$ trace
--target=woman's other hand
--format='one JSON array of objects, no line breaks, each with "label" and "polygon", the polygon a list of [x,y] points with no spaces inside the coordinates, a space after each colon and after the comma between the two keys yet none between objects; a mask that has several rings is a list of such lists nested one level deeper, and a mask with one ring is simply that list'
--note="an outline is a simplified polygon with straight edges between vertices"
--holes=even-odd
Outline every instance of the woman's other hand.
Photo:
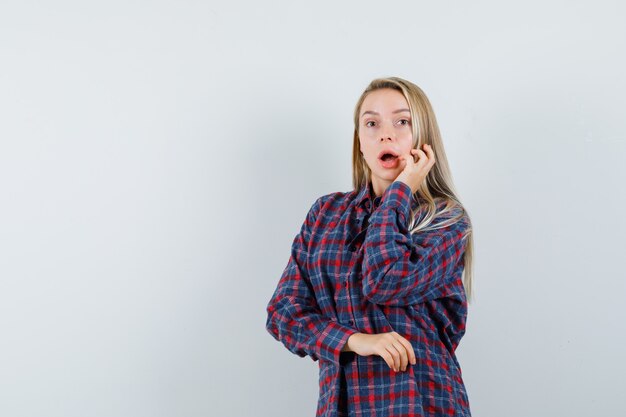
[{"label": "woman's other hand", "polygon": [[408,363],[415,364],[416,360],[415,354],[411,342],[396,332],[390,332],[377,334],[355,333],[349,337],[343,350],[346,351],[352,351],[359,355],[364,356],[377,355],[382,357],[391,369],[397,372],[399,370],[405,371]]}]

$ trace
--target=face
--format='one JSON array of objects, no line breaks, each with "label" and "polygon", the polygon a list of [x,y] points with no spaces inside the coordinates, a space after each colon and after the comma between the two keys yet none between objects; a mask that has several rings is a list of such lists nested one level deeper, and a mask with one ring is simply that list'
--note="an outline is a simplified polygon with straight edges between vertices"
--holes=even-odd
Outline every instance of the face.
[{"label": "face", "polygon": [[408,104],[403,94],[395,89],[384,88],[369,93],[364,100],[360,109],[358,133],[361,151],[371,171],[371,180],[376,195],[381,195],[386,188],[403,171],[405,164],[397,158],[387,161],[379,159],[380,152],[389,150],[397,155],[408,155],[413,146],[412,135],[412,122]]}]

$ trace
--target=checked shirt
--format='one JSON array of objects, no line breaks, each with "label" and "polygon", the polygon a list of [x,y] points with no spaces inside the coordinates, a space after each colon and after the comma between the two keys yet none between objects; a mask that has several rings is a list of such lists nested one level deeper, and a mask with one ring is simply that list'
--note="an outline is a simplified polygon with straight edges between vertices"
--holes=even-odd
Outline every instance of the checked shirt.
[{"label": "checked shirt", "polygon": [[[291,255],[267,307],[266,330],[291,352],[301,357],[308,356],[319,364],[319,397],[316,416],[331,417],[470,416],[469,402],[455,350],[465,332],[467,303],[462,281],[463,257],[467,242],[464,235],[470,224],[466,214],[456,223],[439,229],[409,233],[408,226],[411,209],[420,206],[406,183],[394,180],[380,197],[374,196],[370,183],[356,190],[327,194],[314,201],[292,245]],[[399,333],[411,343],[418,361],[414,366],[409,362],[406,371],[394,372],[379,355],[362,356],[341,350],[349,336],[357,332],[375,334],[391,331]],[[438,207],[443,207],[445,201],[436,199]],[[444,217],[436,217],[432,222],[437,223]]]}]

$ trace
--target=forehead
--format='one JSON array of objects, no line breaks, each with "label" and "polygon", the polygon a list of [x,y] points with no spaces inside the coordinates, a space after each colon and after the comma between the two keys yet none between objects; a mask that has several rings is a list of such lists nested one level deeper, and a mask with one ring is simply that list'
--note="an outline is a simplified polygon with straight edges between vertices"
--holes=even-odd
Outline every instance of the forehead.
[{"label": "forehead", "polygon": [[367,111],[373,111],[379,113],[390,113],[396,110],[409,107],[404,95],[399,91],[393,89],[386,88],[382,89],[376,90],[367,95],[361,106],[361,115]]}]

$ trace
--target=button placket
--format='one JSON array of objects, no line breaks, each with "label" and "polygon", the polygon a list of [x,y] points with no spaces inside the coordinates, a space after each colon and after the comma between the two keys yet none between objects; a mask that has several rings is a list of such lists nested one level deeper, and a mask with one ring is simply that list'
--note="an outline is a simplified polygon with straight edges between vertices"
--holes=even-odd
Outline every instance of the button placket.
[{"label": "button placket", "polygon": [[350,318],[348,322],[350,326],[354,326],[357,321],[354,312],[355,311],[352,302],[351,287],[350,282],[354,275],[354,269],[359,253],[360,244],[349,251],[350,254],[348,264],[348,272],[350,273],[345,274],[346,277],[344,282],[344,286],[348,303],[348,307]]}]

